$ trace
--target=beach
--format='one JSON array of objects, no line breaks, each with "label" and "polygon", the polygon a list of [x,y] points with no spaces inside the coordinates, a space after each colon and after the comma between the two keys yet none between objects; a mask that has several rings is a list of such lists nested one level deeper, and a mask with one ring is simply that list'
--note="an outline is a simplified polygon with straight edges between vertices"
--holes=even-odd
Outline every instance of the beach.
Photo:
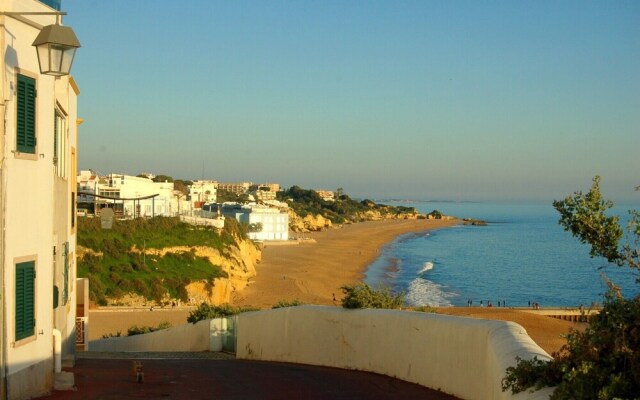
[{"label": "beach", "polygon": [[[257,275],[246,288],[235,295],[232,305],[270,308],[280,301],[299,301],[305,304],[334,305],[339,306],[342,295],[341,286],[358,283],[363,279],[365,270],[377,257],[381,248],[400,235],[434,229],[444,228],[458,224],[460,220],[388,220],[347,225],[341,228],[305,234],[300,244],[276,245],[267,243],[263,251],[262,261],[257,267]],[[558,351],[565,341],[561,336],[578,325],[570,322],[507,308],[446,307],[437,309],[439,313],[469,317],[515,321],[523,326],[534,340],[548,353]],[[90,311],[90,340],[99,339],[104,335],[115,334],[120,331],[124,336],[130,326],[156,326],[163,322],[168,322],[175,326],[185,322],[191,308],[181,307],[160,309],[128,309],[104,308]],[[334,304],[333,294],[337,299]]]},{"label": "beach", "polygon": [[372,221],[346,225],[341,228],[305,234],[306,240],[302,240],[296,245],[271,245],[267,243],[263,251],[261,263],[256,267],[257,275],[243,291],[237,292],[233,299],[233,305],[252,306],[262,308],[268,308],[280,301],[290,301],[297,300],[306,304],[333,305],[334,294],[338,305],[342,296],[341,286],[358,283],[362,280],[367,267],[378,257],[381,247],[394,240],[397,236],[408,233],[448,227],[458,224],[460,220],[421,220],[396,220]]}]

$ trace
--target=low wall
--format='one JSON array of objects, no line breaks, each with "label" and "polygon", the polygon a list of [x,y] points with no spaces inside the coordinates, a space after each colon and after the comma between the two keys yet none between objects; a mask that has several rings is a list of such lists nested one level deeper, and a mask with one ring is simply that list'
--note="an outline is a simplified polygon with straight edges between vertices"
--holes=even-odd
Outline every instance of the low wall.
[{"label": "low wall", "polygon": [[237,358],[318,365],[375,372],[443,391],[464,399],[545,399],[549,397],[550,389],[533,393],[525,392],[515,396],[501,390],[501,381],[508,366],[514,365],[516,356],[527,359],[536,356],[543,359],[550,359],[549,355],[533,342],[521,326],[512,322],[485,320],[415,312],[388,310],[348,310],[334,307],[300,306],[238,315],[237,327]]},{"label": "low wall", "polygon": [[178,326],[153,332],[147,334],[94,340],[89,342],[89,350],[101,352],[190,352],[213,351],[221,351],[227,326],[225,319],[220,318],[209,320],[204,320],[194,324],[188,323]]}]

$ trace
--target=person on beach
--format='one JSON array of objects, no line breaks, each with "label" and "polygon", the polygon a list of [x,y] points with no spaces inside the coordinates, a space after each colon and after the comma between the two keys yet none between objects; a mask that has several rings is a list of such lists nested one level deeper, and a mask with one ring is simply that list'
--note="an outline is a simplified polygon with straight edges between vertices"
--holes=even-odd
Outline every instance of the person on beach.
[{"label": "person on beach", "polygon": [[480,303],[480,307],[484,307],[483,302],[481,299]]}]

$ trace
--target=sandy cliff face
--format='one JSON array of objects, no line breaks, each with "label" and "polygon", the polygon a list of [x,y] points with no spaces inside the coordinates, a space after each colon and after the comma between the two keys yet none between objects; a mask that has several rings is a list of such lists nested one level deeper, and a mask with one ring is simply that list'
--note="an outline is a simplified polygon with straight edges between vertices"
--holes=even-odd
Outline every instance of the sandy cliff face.
[{"label": "sandy cliff face", "polygon": [[246,287],[250,278],[256,276],[256,265],[261,261],[261,251],[251,241],[240,241],[237,247],[233,246],[227,247],[220,252],[216,249],[202,246],[189,247],[185,246],[170,247],[159,250],[150,250],[146,252],[163,255],[169,252],[181,252],[195,250],[196,256],[207,257],[212,264],[220,266],[227,274],[229,278],[216,278],[212,287],[206,282],[201,281],[189,283],[186,288],[191,303],[196,305],[205,302],[217,305],[229,302],[233,293]]},{"label": "sandy cliff face", "polygon": [[308,215],[303,218],[296,214],[293,210],[289,209],[288,213],[289,217],[289,227],[291,231],[296,232],[300,232],[319,231],[327,229],[332,227],[332,222],[321,215]]},{"label": "sandy cliff face", "polygon": [[[227,273],[228,278],[215,278],[213,285],[205,281],[191,282],[186,288],[191,304],[196,305],[205,302],[217,305],[229,302],[234,292],[244,289],[252,277],[256,276],[256,265],[261,261],[261,251],[252,241],[238,241],[237,246],[229,246],[220,251],[214,248],[203,246],[178,246],[159,249],[147,249],[145,254],[162,256],[168,253],[175,253],[195,251],[196,256],[207,257],[212,264],[219,266]],[[108,299],[108,303],[124,306],[146,307],[156,303],[133,293],[129,293],[119,299]],[[77,254],[80,259],[86,252],[99,256],[102,254],[78,245]],[[132,251],[137,252],[142,250],[133,247]],[[166,298],[170,303],[173,299]]]}]

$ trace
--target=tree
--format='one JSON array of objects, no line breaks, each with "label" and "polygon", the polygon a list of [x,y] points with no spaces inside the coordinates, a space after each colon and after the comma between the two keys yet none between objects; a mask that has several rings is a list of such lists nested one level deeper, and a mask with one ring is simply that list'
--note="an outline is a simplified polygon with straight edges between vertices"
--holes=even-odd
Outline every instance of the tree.
[{"label": "tree", "polygon": [[158,175],[152,179],[155,182],[172,182],[174,181],[172,177],[171,176],[163,175]]},{"label": "tree", "polygon": [[180,191],[182,194],[186,195],[190,192],[188,187],[193,183],[190,181],[186,181],[177,179],[173,181],[174,185],[174,190]]},{"label": "tree", "polygon": [[[554,359],[548,362],[537,359],[527,360],[518,359],[516,366],[508,368],[503,384],[503,390],[511,389],[514,394],[530,388],[540,388],[546,386],[557,386],[550,399],[576,398],[581,399],[636,399],[640,390],[640,294],[630,299],[624,299],[616,285],[605,278],[610,288],[605,298],[603,309],[591,320],[584,331],[572,330],[567,337],[567,344],[557,353],[553,354]],[[560,224],[582,242],[591,245],[590,256],[601,257],[616,265],[639,269],[638,257],[640,234],[639,214],[636,210],[630,211],[631,219],[628,228],[635,245],[627,244],[621,247],[622,230],[617,216],[608,216],[604,213],[613,206],[612,202],[603,200],[599,189],[600,177],[595,176],[591,190],[587,193],[577,192],[561,201],[554,201],[553,205],[560,214]]]}]

